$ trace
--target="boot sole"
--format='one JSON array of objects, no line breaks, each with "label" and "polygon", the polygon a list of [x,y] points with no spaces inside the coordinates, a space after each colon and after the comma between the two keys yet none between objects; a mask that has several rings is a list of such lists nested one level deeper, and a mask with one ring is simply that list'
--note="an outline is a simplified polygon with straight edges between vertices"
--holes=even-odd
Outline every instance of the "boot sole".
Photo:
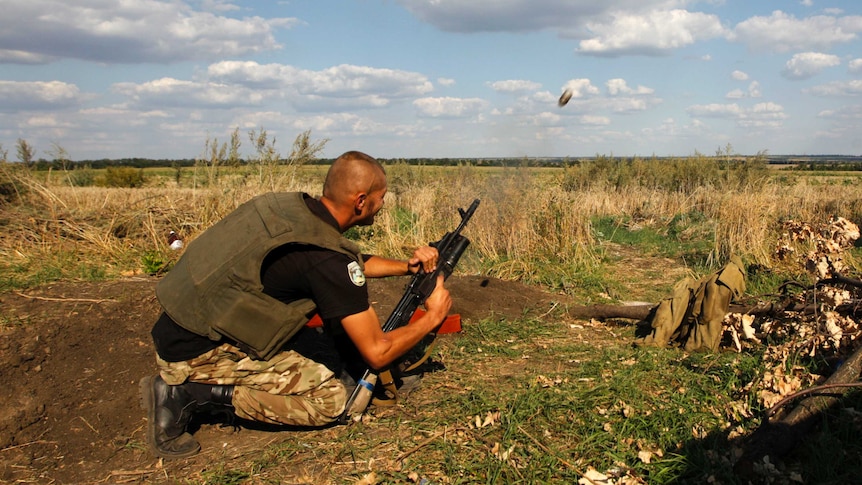
[{"label": "boot sole", "polygon": [[147,419],[147,443],[150,449],[157,457],[164,458],[184,458],[192,456],[196,454],[200,451],[200,446],[196,449],[181,453],[167,453],[159,449],[156,444],[155,437],[155,397],[153,391],[153,382],[157,376],[145,376],[139,383],[141,402],[140,402],[142,409],[146,411]]}]

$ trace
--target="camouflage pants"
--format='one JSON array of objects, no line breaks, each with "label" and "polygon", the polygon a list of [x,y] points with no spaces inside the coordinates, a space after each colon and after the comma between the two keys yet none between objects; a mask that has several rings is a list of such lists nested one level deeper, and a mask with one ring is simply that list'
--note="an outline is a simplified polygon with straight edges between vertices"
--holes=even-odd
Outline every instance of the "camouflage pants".
[{"label": "camouflage pants", "polygon": [[343,411],[347,398],[347,392],[343,384],[328,368],[293,351],[283,351],[269,360],[254,360],[238,348],[229,344],[222,345],[192,360],[177,362],[167,362],[156,356],[161,377],[170,385],[178,385],[188,381],[209,384],[234,386],[233,403],[236,415],[244,419],[273,424],[304,426],[319,426],[334,422]]}]

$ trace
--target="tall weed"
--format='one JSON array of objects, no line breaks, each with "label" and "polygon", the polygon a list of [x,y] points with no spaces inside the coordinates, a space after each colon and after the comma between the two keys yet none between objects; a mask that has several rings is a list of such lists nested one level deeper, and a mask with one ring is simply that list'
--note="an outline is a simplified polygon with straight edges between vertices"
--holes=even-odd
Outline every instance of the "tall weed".
[{"label": "tall weed", "polygon": [[[836,184],[823,191],[823,182],[815,178],[768,179],[761,162],[695,157],[669,161],[646,159],[615,160],[604,156],[561,169],[540,169],[528,167],[477,167],[465,162],[455,167],[419,166],[398,162],[386,164],[389,186],[386,202],[373,227],[355,229],[348,236],[359,239],[367,252],[393,257],[407,257],[416,246],[435,241],[459,223],[458,210],[477,198],[482,201],[466,232],[472,243],[458,270],[536,283],[567,291],[613,288],[614,281],[602,281],[606,244],[628,245],[700,266],[721,265],[732,253],[766,268],[772,265],[772,255],[783,220],[823,221],[834,214],[857,220],[862,214],[862,195],[856,184]],[[141,260],[156,257],[167,266],[180,254],[167,248],[167,233],[172,230],[188,241],[250,198],[269,190],[300,190],[319,197],[326,167],[307,165],[325,142],[312,142],[304,132],[295,139],[289,158],[282,160],[266,131],[250,132],[256,153],[249,160],[238,160],[239,137],[236,131],[228,144],[209,140],[196,167],[149,174],[142,188],[79,187],[69,183],[69,177],[49,177],[15,163],[0,164],[0,190],[6,209],[1,220],[0,253],[10,265],[45,251],[72,251],[106,268],[106,275],[143,271]]]}]

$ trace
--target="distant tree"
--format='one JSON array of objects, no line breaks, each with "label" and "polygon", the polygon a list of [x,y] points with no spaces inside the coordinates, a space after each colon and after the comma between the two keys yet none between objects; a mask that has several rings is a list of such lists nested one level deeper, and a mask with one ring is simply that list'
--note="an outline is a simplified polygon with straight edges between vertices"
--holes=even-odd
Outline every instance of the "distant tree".
[{"label": "distant tree", "polygon": [[226,162],[228,166],[234,167],[238,167],[242,163],[242,159],[239,152],[241,145],[239,131],[238,126],[231,134],[230,144]]},{"label": "distant tree", "polygon": [[328,139],[323,139],[315,142],[311,141],[311,131],[307,130],[297,135],[292,146],[290,155],[286,163],[294,166],[306,164],[315,159],[319,153],[329,141]]},{"label": "distant tree", "polygon": [[70,167],[71,161],[68,152],[62,147],[56,143],[52,143],[52,149],[49,154],[52,158],[55,165],[58,164],[63,171],[67,171]]},{"label": "distant tree", "polygon": [[19,138],[16,143],[17,147],[17,157],[20,162],[24,164],[25,167],[29,168],[34,164],[35,150],[32,146],[28,144],[26,140]]}]

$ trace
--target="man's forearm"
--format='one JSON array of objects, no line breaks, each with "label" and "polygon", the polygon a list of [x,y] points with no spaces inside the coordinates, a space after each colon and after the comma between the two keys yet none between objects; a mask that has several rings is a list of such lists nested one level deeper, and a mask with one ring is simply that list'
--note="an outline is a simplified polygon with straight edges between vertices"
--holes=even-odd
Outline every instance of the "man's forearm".
[{"label": "man's forearm", "polygon": [[407,261],[386,258],[378,256],[372,256],[365,260],[365,268],[364,272],[366,277],[373,278],[407,275],[410,274]]}]

